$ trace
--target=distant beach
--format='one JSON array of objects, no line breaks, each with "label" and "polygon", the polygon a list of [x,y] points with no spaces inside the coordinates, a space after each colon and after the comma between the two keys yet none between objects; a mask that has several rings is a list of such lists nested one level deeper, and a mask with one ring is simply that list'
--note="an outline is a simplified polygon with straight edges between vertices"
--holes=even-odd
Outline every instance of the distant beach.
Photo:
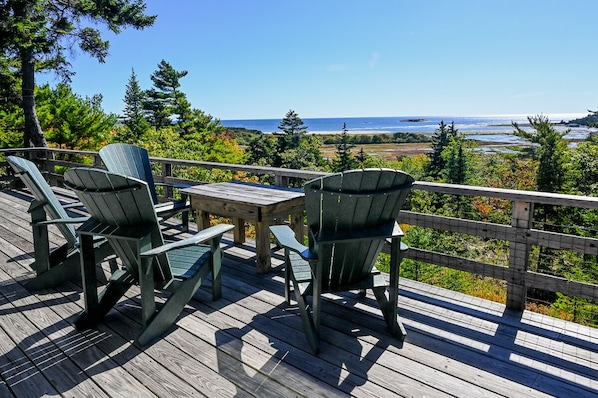
[{"label": "distant beach", "polygon": [[[410,133],[434,133],[442,120],[446,124],[454,123],[456,128],[467,136],[484,136],[483,141],[504,141],[509,135],[514,140],[519,139],[513,133],[512,123],[516,122],[525,128],[528,124],[527,115],[491,115],[487,116],[410,116],[384,117],[358,117],[336,118],[302,118],[308,132],[314,134],[328,134],[341,133],[345,123],[349,134],[376,134],[401,132]],[[225,120],[221,120],[221,124],[226,127],[234,127],[260,131],[264,133],[271,133],[281,131],[278,127],[282,119]],[[555,123],[567,122],[587,115],[584,114],[545,114],[549,119]],[[570,127],[571,133],[569,139],[583,139],[588,135],[589,129],[584,126]],[[557,129],[568,129],[567,125],[556,125]]]}]

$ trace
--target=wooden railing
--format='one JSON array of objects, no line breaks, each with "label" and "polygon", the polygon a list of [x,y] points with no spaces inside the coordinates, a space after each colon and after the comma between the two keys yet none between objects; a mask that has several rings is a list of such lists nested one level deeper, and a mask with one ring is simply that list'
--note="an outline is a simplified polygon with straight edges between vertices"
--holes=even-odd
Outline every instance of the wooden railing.
[{"label": "wooden railing", "polygon": [[[400,221],[405,224],[471,235],[486,239],[497,239],[509,242],[508,261],[504,264],[496,265],[412,246],[408,253],[408,258],[415,260],[507,281],[507,308],[521,310],[525,307],[527,288],[535,288],[598,301],[598,284],[574,281],[561,277],[531,271],[529,267],[531,246],[541,246],[553,249],[566,250],[593,256],[598,255],[598,239],[594,238],[533,229],[533,206],[544,204],[585,209],[598,209],[598,198],[537,192],[426,182],[417,182],[412,189],[439,194],[494,198],[510,201],[512,205],[511,224],[499,224],[407,211],[402,211]],[[232,172],[274,177],[275,185],[286,186],[291,178],[308,180],[325,174],[319,172],[244,165],[194,161],[151,157],[153,163],[161,165],[161,173],[155,177],[157,181],[175,183],[203,183],[174,177],[173,170],[179,167],[226,170]],[[4,149],[0,153],[34,158],[41,170],[46,173],[49,181],[54,184],[61,180],[61,174],[56,171],[57,166],[70,167],[82,165],[79,161],[60,160],[61,157],[84,159],[89,166],[101,167],[101,161],[97,152],[76,151],[52,149]],[[11,179],[7,174],[3,179]]]}]

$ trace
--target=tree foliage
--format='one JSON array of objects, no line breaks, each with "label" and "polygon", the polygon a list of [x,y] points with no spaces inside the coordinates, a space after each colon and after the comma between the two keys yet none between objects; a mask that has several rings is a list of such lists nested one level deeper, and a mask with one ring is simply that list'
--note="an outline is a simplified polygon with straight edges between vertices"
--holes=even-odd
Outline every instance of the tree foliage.
[{"label": "tree foliage", "polygon": [[278,127],[283,132],[283,136],[279,140],[279,149],[283,152],[289,149],[297,148],[303,136],[308,128],[294,110],[289,110],[285,115]]},{"label": "tree foliage", "polygon": [[565,182],[565,171],[567,144],[563,137],[570,131],[558,132],[548,118],[541,115],[527,118],[534,131],[528,131],[520,127],[517,123],[513,123],[516,135],[536,145],[529,148],[530,155],[538,162],[537,181],[537,190],[545,192],[560,192]]},{"label": "tree foliage", "polygon": [[81,51],[103,62],[108,54],[109,42],[102,39],[97,25],[102,24],[114,33],[118,33],[124,28],[132,27],[140,30],[153,24],[156,16],[145,15],[145,4],[143,0],[114,0],[110,1],[92,0],[67,1],[53,0],[5,0],[0,3],[0,65],[2,69],[0,81],[3,85],[2,91],[7,91],[16,84],[20,84],[19,95],[11,98],[22,108],[24,116],[23,143],[28,146],[46,146],[47,143],[38,119],[34,94],[35,88],[35,72],[40,71],[53,71],[67,81],[73,75],[67,56],[74,52],[76,44]]},{"label": "tree foliage", "polygon": [[324,167],[324,160],[320,150],[322,143],[321,138],[315,135],[306,134],[307,128],[301,119],[295,111],[289,110],[285,115],[278,127],[282,130],[282,134],[260,134],[250,141],[248,145],[248,153],[247,158],[249,163],[258,165],[299,169],[319,170]]},{"label": "tree foliage", "polygon": [[91,98],[83,98],[73,93],[71,87],[63,83],[53,89],[47,84],[38,88],[36,94],[40,124],[46,133],[47,140],[60,148],[69,149],[93,150],[108,141],[112,130],[116,122],[116,116],[105,113],[101,107],[101,96],[97,95]]},{"label": "tree foliage", "polygon": [[358,166],[358,162],[355,157],[351,151],[351,149],[355,147],[355,145],[349,143],[348,136],[348,132],[346,126],[344,122],[342,132],[335,146],[336,147],[335,158],[332,162],[332,168],[334,172],[341,172],[353,169]]},{"label": "tree foliage", "polygon": [[187,75],[188,71],[177,71],[171,64],[164,60],[158,64],[158,68],[150,77],[153,83],[153,87],[145,92],[146,98],[144,104],[148,119],[153,126],[158,129],[168,126],[174,123],[180,126],[185,130],[186,123],[189,121],[191,110],[190,103],[187,101],[185,93],[180,90],[180,79]]},{"label": "tree foliage", "polygon": [[431,146],[432,152],[429,154],[430,160],[428,167],[428,173],[432,178],[437,179],[441,177],[446,164],[446,159],[442,156],[445,149],[450,143],[452,138],[456,136],[458,132],[454,126],[454,122],[449,126],[446,125],[442,119],[438,128],[432,137],[432,142]]},{"label": "tree foliage", "polygon": [[149,128],[149,124],[146,119],[144,113],[143,106],[146,94],[141,88],[133,69],[126,87],[124,101],[125,105],[123,113],[124,115],[123,122],[125,127],[118,137],[119,141],[129,143],[136,142],[144,133]]}]

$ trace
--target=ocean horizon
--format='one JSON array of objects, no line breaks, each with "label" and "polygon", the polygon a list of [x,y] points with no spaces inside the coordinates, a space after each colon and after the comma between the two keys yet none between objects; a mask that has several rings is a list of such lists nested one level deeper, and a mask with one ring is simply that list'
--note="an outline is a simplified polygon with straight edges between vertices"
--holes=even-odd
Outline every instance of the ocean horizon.
[{"label": "ocean horizon", "polygon": [[[404,116],[382,117],[365,117],[301,118],[309,133],[342,133],[344,123],[349,134],[368,133],[394,133],[398,132],[415,133],[434,133],[442,120],[447,124],[454,123],[456,128],[463,133],[486,133],[509,134],[513,132],[512,123],[527,124],[529,115],[518,115],[493,115],[471,116]],[[226,127],[244,128],[250,130],[257,130],[263,133],[272,133],[281,131],[278,127],[283,118],[278,119],[256,119],[220,120],[221,124]],[[568,122],[588,115],[581,113],[564,113],[560,114],[545,114],[553,123]],[[585,126],[582,130],[588,132]]]}]

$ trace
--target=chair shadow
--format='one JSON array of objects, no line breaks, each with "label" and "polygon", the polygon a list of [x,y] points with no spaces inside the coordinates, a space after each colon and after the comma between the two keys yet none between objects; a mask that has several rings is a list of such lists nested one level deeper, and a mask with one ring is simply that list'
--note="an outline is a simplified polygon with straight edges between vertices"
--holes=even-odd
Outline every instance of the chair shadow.
[{"label": "chair shadow", "polygon": [[[41,298],[38,302],[21,305],[13,303],[30,295],[16,282],[11,285],[4,283],[0,298],[0,315],[4,321],[0,330],[6,345],[12,345],[11,349],[4,351],[0,357],[0,372],[12,394],[34,397],[52,395],[54,391],[60,395],[67,393],[76,396],[84,393],[88,394],[95,389],[101,392],[96,382],[90,382],[89,378],[119,366],[96,346],[103,340],[113,339],[112,333],[96,330],[80,332],[73,327],[72,322],[74,315],[66,318],[61,318],[56,322],[42,314],[36,314],[36,310],[44,309],[52,311],[51,308],[67,305],[77,301],[80,293],[75,292],[48,299]],[[15,327],[7,327],[7,322],[11,323]],[[52,317],[62,317],[53,313]]]},{"label": "chair shadow", "polygon": [[[377,362],[386,349],[392,346],[396,349],[402,348],[402,342],[388,334],[382,313],[379,318],[380,330],[358,329],[346,321],[341,325],[330,325],[325,314],[322,318],[321,347],[318,355],[313,355],[307,341],[296,304],[287,305],[284,299],[281,303],[262,313],[255,309],[258,313],[242,327],[224,328],[216,331],[216,341],[219,369],[229,367],[230,357],[244,362],[244,357],[254,350],[265,350],[270,355],[266,361],[262,360],[259,365],[244,372],[237,372],[234,376],[240,383],[263,383],[266,378],[283,379],[286,371],[294,373],[294,384],[303,379],[305,388],[314,388],[316,384],[321,391],[304,391],[308,395],[316,396],[328,393],[339,394],[339,390],[349,395],[357,388],[368,382],[370,370]],[[243,285],[249,289],[238,293],[226,291],[234,296],[226,298],[234,303],[243,298],[258,292],[257,288]],[[345,317],[355,315],[355,309],[348,305],[337,310]],[[364,335],[370,336],[376,344],[366,344],[358,338]],[[323,307],[342,307],[325,298]],[[275,268],[270,274],[261,278],[271,278],[283,271]],[[257,339],[259,348],[248,347]],[[268,286],[263,287],[269,291]]]}]

